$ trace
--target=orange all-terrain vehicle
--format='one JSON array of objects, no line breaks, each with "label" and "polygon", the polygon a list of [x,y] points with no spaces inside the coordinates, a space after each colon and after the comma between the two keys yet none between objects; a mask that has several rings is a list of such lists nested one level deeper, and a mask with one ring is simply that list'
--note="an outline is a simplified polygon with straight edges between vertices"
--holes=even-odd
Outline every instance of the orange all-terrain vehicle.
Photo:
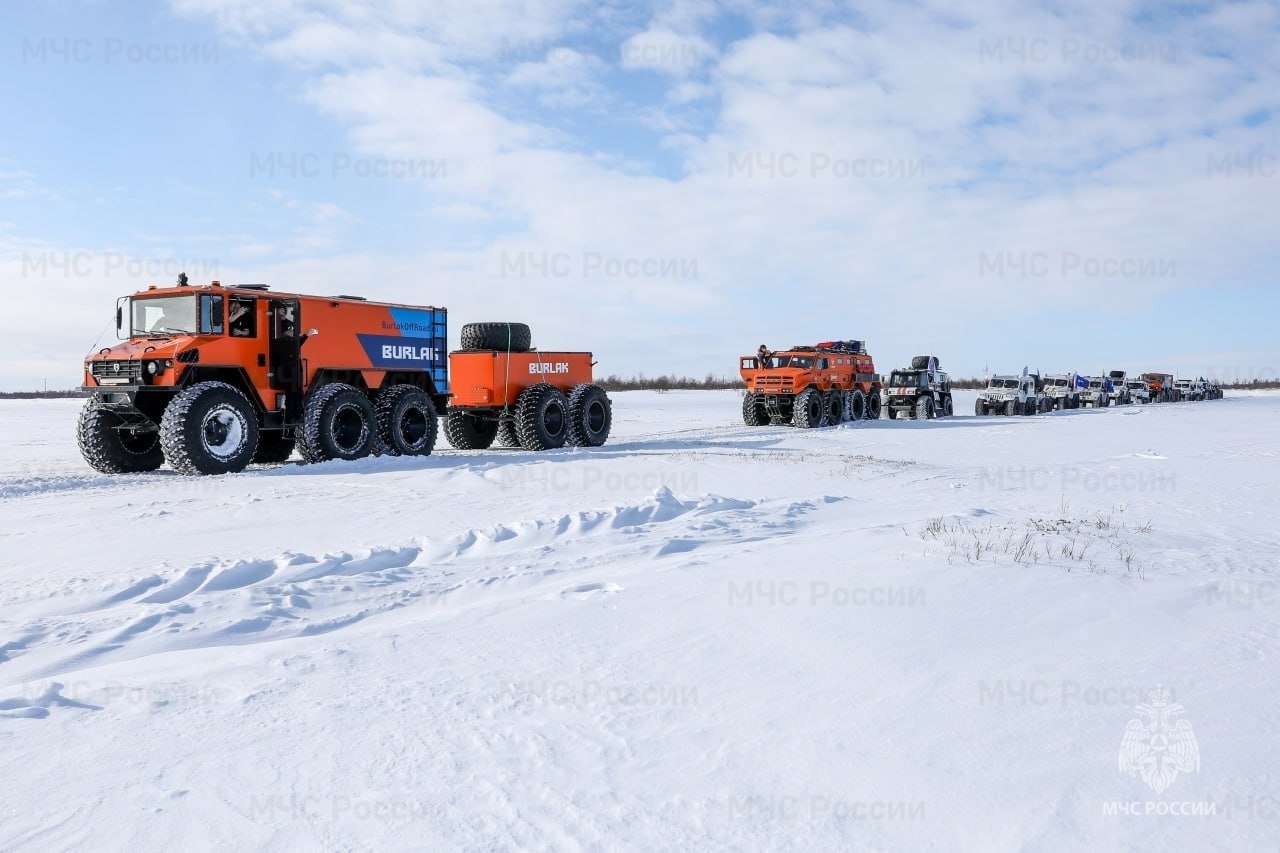
[{"label": "orange all-terrain vehicle", "polygon": [[360,458],[378,450],[405,455],[430,454],[437,436],[437,414],[448,402],[446,309],[370,302],[351,296],[324,297],[268,292],[266,285],[190,286],[184,274],[174,288],[149,288],[118,301],[116,328],[125,341],[91,355],[85,362],[84,390],[91,393],[79,420],[79,445],[86,460],[97,470],[113,473],[154,470],[166,461],[179,472],[209,474],[239,471],[251,462],[282,462],[297,448],[305,461]]},{"label": "orange all-terrain vehicle", "polygon": [[591,352],[534,351],[528,326],[517,323],[477,323],[464,326],[461,333],[462,349],[449,355],[454,392],[445,419],[445,436],[453,447],[460,449],[484,449],[497,441],[500,445],[535,450],[553,449],[566,445],[585,447],[604,445],[611,428],[611,402],[603,390],[593,383]]},{"label": "orange all-terrain vehicle", "polygon": [[798,427],[809,428],[879,417],[882,399],[882,385],[873,362],[862,340],[824,342],[814,346],[799,346],[786,350],[740,357],[740,374],[748,386],[743,402],[743,421],[748,426],[789,423]]},{"label": "orange all-terrain vehicle", "polygon": [[[120,299],[116,311],[117,330],[126,340],[86,358],[83,390],[90,393],[78,424],[79,445],[86,460],[99,471],[117,473],[156,470],[166,461],[179,472],[209,474],[239,471],[251,462],[283,462],[297,449],[305,462],[360,458],[375,453],[426,455],[432,453],[438,433],[437,417],[449,404],[446,309],[381,303],[350,296],[325,297],[268,292],[266,285],[190,286],[184,274],[175,288],[151,288]],[[517,404],[512,420],[523,427],[519,441],[536,450],[576,438],[572,406],[545,392],[553,399],[536,409],[543,419],[541,426]],[[587,405],[594,430],[582,444],[601,443],[609,428],[607,397],[602,430],[598,404]],[[498,323],[463,327],[464,347],[469,336],[473,345]],[[577,393],[580,405],[591,395]]]}]

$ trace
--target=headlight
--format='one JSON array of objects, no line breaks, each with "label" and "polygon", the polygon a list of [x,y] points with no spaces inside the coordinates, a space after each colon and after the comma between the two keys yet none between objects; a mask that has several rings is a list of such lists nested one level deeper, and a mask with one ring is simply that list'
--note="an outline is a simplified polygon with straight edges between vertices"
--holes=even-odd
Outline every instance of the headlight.
[{"label": "headlight", "polygon": [[147,361],[145,364],[145,369],[148,374],[153,376],[157,374],[159,370],[158,362],[154,361]]}]

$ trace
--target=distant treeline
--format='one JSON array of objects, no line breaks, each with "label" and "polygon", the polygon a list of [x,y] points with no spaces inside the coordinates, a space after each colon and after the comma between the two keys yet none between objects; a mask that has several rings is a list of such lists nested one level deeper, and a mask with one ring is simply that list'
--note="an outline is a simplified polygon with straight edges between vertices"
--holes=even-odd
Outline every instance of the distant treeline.
[{"label": "distant treeline", "polygon": [[655,390],[659,391],[676,390],[716,390],[739,389],[745,385],[740,377],[727,377],[708,374],[702,379],[687,377],[677,377],[664,374],[656,377],[646,377],[643,373],[636,377],[623,378],[615,374],[595,381],[606,391]]},{"label": "distant treeline", "polygon": [[0,392],[0,399],[58,399],[87,397],[86,394],[77,389],[72,390],[30,391]]}]

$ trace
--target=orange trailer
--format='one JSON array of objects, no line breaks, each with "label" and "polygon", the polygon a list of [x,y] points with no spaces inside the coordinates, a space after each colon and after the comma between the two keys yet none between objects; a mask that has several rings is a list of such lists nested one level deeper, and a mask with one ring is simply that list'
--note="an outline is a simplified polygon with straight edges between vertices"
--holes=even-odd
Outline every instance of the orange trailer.
[{"label": "orange trailer", "polygon": [[448,355],[453,392],[445,418],[444,432],[451,445],[460,449],[484,449],[497,442],[501,445],[537,451],[565,446],[593,447],[605,444],[611,427],[611,402],[603,390],[593,383],[593,361],[591,352],[542,351],[531,348],[527,325],[510,323],[486,323],[464,325],[462,337],[465,348]]}]

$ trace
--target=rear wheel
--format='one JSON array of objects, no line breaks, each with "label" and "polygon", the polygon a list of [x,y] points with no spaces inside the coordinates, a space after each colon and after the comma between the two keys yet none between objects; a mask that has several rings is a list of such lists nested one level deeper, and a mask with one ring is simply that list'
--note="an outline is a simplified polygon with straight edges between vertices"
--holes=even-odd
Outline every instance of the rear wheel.
[{"label": "rear wheel", "polygon": [[298,434],[298,448],[304,460],[312,463],[335,459],[354,460],[370,455],[377,439],[376,415],[373,404],[363,393],[351,385],[335,382],[323,386],[312,393],[304,408],[303,423]]},{"label": "rear wheel", "polygon": [[568,397],[568,433],[566,441],[570,446],[581,447],[596,447],[605,444],[611,429],[611,402],[604,390],[593,384],[583,384],[572,388]]},{"label": "rear wheel", "polygon": [[799,428],[815,428],[823,425],[825,410],[825,404],[822,393],[813,388],[808,388],[795,397],[792,418],[793,425]]},{"label": "rear wheel", "polygon": [[537,451],[563,447],[567,439],[568,429],[568,400],[560,390],[547,383],[539,383],[528,387],[518,396],[516,407],[516,433],[521,446],[526,450]]},{"label": "rear wheel", "polygon": [[433,451],[438,435],[438,415],[433,401],[427,393],[413,385],[399,384],[383,390],[379,395],[375,410],[378,438],[389,455],[428,455]]},{"label": "rear wheel", "polygon": [[515,431],[515,425],[513,421],[509,419],[505,419],[499,421],[495,442],[498,446],[507,447],[519,447],[519,441]]},{"label": "rear wheel", "polygon": [[758,394],[754,392],[748,392],[743,396],[742,411],[744,424],[748,426],[761,426],[769,423],[768,413]]},{"label": "rear wheel", "polygon": [[942,416],[950,417],[954,415],[954,410],[953,399],[949,395],[944,398]]},{"label": "rear wheel", "polygon": [[873,390],[867,398],[867,417],[870,419],[880,419],[883,410],[881,396],[878,392]]},{"label": "rear wheel", "polygon": [[858,421],[865,419],[868,415],[867,408],[867,398],[860,389],[855,389],[848,393],[847,408],[849,420]]},{"label": "rear wheel", "polygon": [[175,470],[185,474],[220,474],[242,471],[253,458],[258,444],[258,425],[256,415],[246,396],[233,386],[222,382],[208,381],[198,383],[179,393],[166,406],[160,425],[160,441],[166,461]]},{"label": "rear wheel", "polygon": [[487,417],[460,409],[451,409],[446,416],[444,427],[445,436],[452,447],[462,450],[486,449],[492,445],[497,435],[499,423],[495,417]]},{"label": "rear wheel", "polygon": [[521,323],[493,322],[464,324],[460,332],[460,341],[462,349],[496,350],[518,352],[528,351],[531,347],[531,334],[528,326]]},{"label": "rear wheel", "polygon": [[83,457],[95,469],[104,473],[133,473],[156,470],[165,461],[158,432],[154,427],[148,430],[124,430],[125,419],[115,412],[101,407],[96,401],[90,400],[85,405],[78,420],[78,444]]}]

